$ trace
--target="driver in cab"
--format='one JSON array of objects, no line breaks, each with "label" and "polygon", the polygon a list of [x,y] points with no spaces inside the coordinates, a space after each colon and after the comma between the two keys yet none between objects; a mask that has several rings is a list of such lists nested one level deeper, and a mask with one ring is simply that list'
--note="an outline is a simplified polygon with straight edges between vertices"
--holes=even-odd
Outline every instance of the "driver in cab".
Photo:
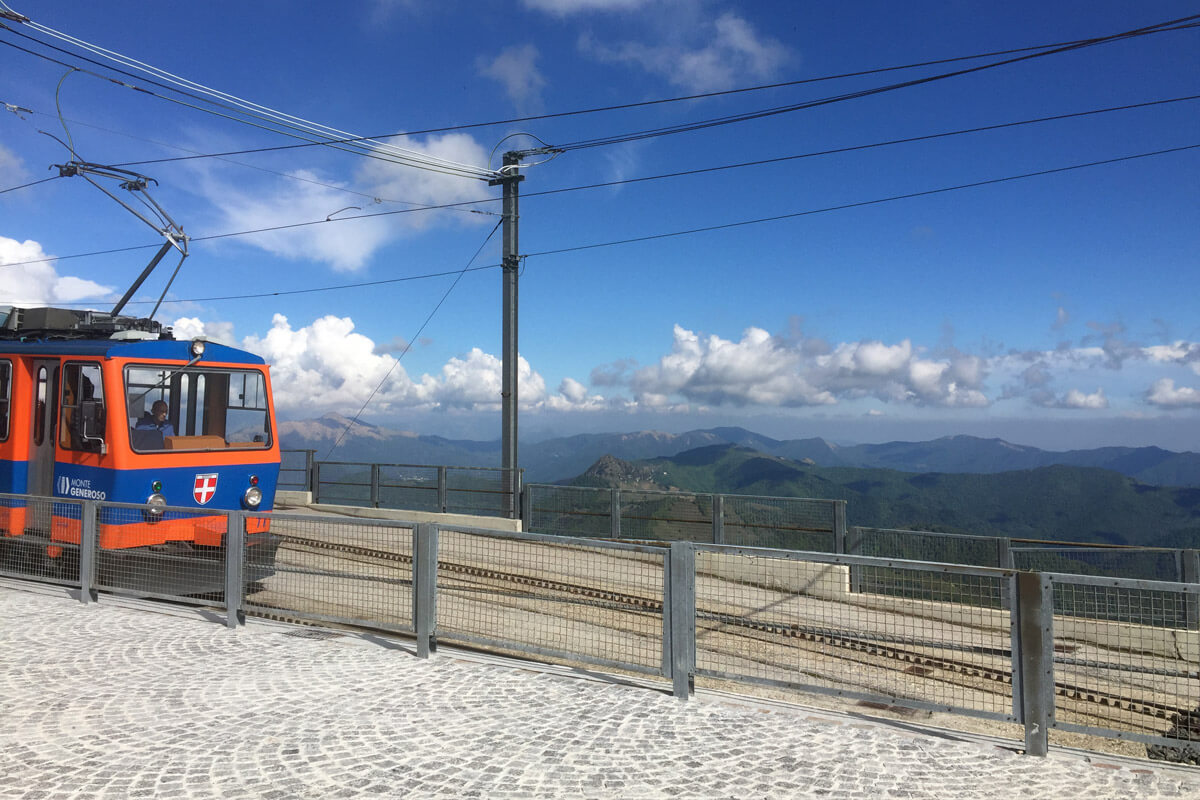
[{"label": "driver in cab", "polygon": [[168,403],[158,399],[152,405],[149,411],[145,412],[135,425],[135,430],[152,430],[160,432],[163,437],[171,437],[176,435],[173,425],[167,418],[169,411]]}]

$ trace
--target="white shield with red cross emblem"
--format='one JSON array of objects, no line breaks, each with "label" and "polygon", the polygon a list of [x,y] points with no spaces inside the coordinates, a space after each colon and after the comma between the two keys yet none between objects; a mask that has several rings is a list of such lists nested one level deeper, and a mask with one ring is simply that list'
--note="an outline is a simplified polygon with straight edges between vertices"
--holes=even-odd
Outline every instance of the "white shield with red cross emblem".
[{"label": "white shield with red cross emblem", "polygon": [[210,501],[215,494],[218,476],[215,472],[210,474],[196,474],[193,490],[194,499],[201,505],[203,505]]}]

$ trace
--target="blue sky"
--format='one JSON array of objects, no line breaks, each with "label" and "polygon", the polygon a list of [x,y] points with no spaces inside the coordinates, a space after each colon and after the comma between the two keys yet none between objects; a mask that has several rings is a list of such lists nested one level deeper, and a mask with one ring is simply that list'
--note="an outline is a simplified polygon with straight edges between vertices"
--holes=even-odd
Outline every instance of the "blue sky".
[{"label": "blue sky", "polygon": [[[805,212],[1200,144],[1200,100],[1186,101],[755,166],[535,196],[539,193],[1200,94],[1200,28],[1114,42],[881,94],[725,126],[568,152],[523,170],[521,214],[522,435],[742,425],[779,438],[819,437],[858,442],[970,433],[1052,448],[1137,444],[1200,450],[1200,211],[1200,150],[1192,149],[978,187],[624,245],[552,251]],[[49,28],[252,103],[358,135],[410,134],[390,142],[461,164],[496,168],[505,149],[564,144],[795,104],[1000,60],[996,57],[603,112],[479,126],[483,123],[773,84],[1107,35],[1200,13],[1200,5],[1178,2],[842,3],[592,0],[287,2],[171,4],[4,1],[43,28],[9,22],[0,39],[0,191],[49,177],[71,154],[41,130],[73,143],[80,160],[111,165],[295,144],[294,140],[49,62],[11,44],[108,76],[113,62],[84,63],[82,50],[46,34]],[[418,432],[487,439],[499,437],[500,251],[495,202],[395,215],[381,212],[499,197],[483,180],[449,176],[321,146],[125,166],[155,179],[150,194],[196,240],[157,317],[188,337],[200,333],[259,352],[272,363],[280,416],[300,419],[332,411]],[[111,306],[148,261],[160,237],[77,176],[0,193],[0,303]],[[168,257],[128,310],[148,314],[175,264]],[[368,287],[227,300],[203,299],[412,278]],[[205,237],[332,218],[351,218],[253,236]],[[124,82],[197,105],[136,73]],[[146,249],[66,258],[139,244]]]}]

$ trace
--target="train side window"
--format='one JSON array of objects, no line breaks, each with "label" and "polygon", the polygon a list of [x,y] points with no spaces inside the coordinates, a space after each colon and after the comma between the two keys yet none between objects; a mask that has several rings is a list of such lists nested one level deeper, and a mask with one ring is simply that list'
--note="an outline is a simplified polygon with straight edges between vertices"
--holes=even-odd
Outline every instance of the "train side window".
[{"label": "train side window", "polygon": [[47,385],[48,377],[47,369],[43,366],[38,368],[35,381],[35,401],[33,427],[33,445],[38,446],[43,444],[45,433],[46,405],[48,389]]},{"label": "train side window", "polygon": [[62,448],[91,452],[106,452],[104,433],[105,427],[105,404],[101,369],[97,363],[68,363],[63,369],[62,410],[59,441]]},{"label": "train side window", "polygon": [[11,362],[6,360],[0,360],[0,441],[7,440],[9,433],[9,413],[11,398],[11,377],[12,371]]}]

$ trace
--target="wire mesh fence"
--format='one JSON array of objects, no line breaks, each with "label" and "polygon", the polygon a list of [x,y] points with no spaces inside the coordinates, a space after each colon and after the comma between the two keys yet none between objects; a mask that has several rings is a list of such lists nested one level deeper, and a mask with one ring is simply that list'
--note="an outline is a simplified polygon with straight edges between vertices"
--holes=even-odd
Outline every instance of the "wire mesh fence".
[{"label": "wire mesh fence", "polygon": [[1007,568],[1012,566],[1006,555],[1009,549],[1008,539],[995,537],[864,527],[851,528],[846,551],[857,555],[980,566]]},{"label": "wire mesh fence", "polygon": [[508,516],[510,492],[505,480],[507,470],[490,468],[342,462],[314,462],[313,467],[312,489],[315,501],[325,504],[385,508],[436,513],[455,513],[482,516]]},{"label": "wire mesh fence", "polygon": [[316,451],[312,450],[280,450],[281,460],[277,485],[279,490],[292,491],[312,491],[312,472],[315,459]]},{"label": "wire mesh fence", "polygon": [[958,592],[971,594],[966,604],[937,599],[947,570],[934,565],[896,563],[876,571],[882,593],[850,593],[850,569],[872,563],[870,559],[702,547],[696,553],[696,674],[839,695],[892,706],[948,711],[1015,722],[1012,682],[1011,615],[997,609],[1013,573],[990,570],[956,570]]},{"label": "wire mesh fence", "polygon": [[374,505],[372,495],[372,463],[334,462],[319,462],[315,465],[313,491],[315,495],[314,499],[326,504],[370,507]]},{"label": "wire mesh fence", "polygon": [[687,695],[691,676],[838,695],[872,705],[948,712],[1026,724],[1028,748],[1030,726],[1142,741],[1154,757],[1200,764],[1200,584],[1053,573],[1034,573],[853,555],[678,542],[666,546],[327,516],[210,511],[0,495],[0,574],[227,608],[231,627],[242,614],[342,624],[417,635],[418,653],[434,639],[573,664],[590,664],[672,679],[676,694]]},{"label": "wire mesh fence", "polygon": [[409,633],[413,632],[413,529],[410,523],[370,521],[320,516],[266,514],[246,516],[248,520],[269,520],[270,529],[257,540],[247,536],[244,563],[246,591],[242,607],[249,615],[274,616],[356,625]]},{"label": "wire mesh fence", "polygon": [[722,543],[745,546],[789,549],[820,552],[835,552],[838,546],[839,526],[844,530],[844,503],[836,501],[773,497],[728,495],[723,497]]},{"label": "wire mesh fence", "polygon": [[66,584],[79,584],[79,551],[82,502],[21,495],[0,494],[0,575]]},{"label": "wire mesh fence", "polygon": [[845,534],[845,501],[585,487],[570,487],[532,484],[525,487],[525,529],[558,534],[655,541],[683,541],[801,549],[834,553]]},{"label": "wire mesh fence", "polygon": [[1020,570],[1109,576],[1134,579],[1172,581],[1182,580],[1180,551],[1172,549],[1091,547],[1084,545],[1059,546],[1043,545],[1039,546],[1012,546],[1013,565]]},{"label": "wire mesh fence", "polygon": [[1049,574],[1053,589],[1054,627],[1055,728],[1151,743],[1150,755],[1168,760],[1200,763],[1200,628],[1197,624],[1198,585],[1168,582],[1134,581],[1059,574]]},{"label": "wire mesh fence", "polygon": [[439,486],[439,476],[441,472],[438,467],[380,464],[373,478],[376,484],[373,506],[438,513],[445,512],[443,499],[445,488],[444,480]]},{"label": "wire mesh fence", "polygon": [[[446,467],[444,482],[446,486],[445,511],[449,512],[483,516],[507,516],[509,509],[509,493],[505,482],[506,471],[501,469],[470,468],[462,467]],[[518,470],[518,488],[520,471]]]},{"label": "wire mesh fence", "polygon": [[225,586],[225,540],[228,518],[224,512],[170,507],[150,507],[132,504],[103,503],[98,506],[97,542],[95,588],[194,603],[223,602]]},{"label": "wire mesh fence", "polygon": [[517,534],[500,535],[480,529],[442,529],[439,535],[437,590],[437,638],[653,674],[663,674],[663,606],[665,550],[657,548]]},{"label": "wire mesh fence", "polygon": [[712,495],[650,491],[621,490],[619,496],[620,537],[630,539],[665,541],[713,541],[713,528],[714,499]]},{"label": "wire mesh fence", "polygon": [[616,537],[613,521],[614,500],[612,490],[599,488],[555,486],[530,484],[525,486],[525,505],[524,526],[526,530],[558,534],[566,536],[607,537]]}]

